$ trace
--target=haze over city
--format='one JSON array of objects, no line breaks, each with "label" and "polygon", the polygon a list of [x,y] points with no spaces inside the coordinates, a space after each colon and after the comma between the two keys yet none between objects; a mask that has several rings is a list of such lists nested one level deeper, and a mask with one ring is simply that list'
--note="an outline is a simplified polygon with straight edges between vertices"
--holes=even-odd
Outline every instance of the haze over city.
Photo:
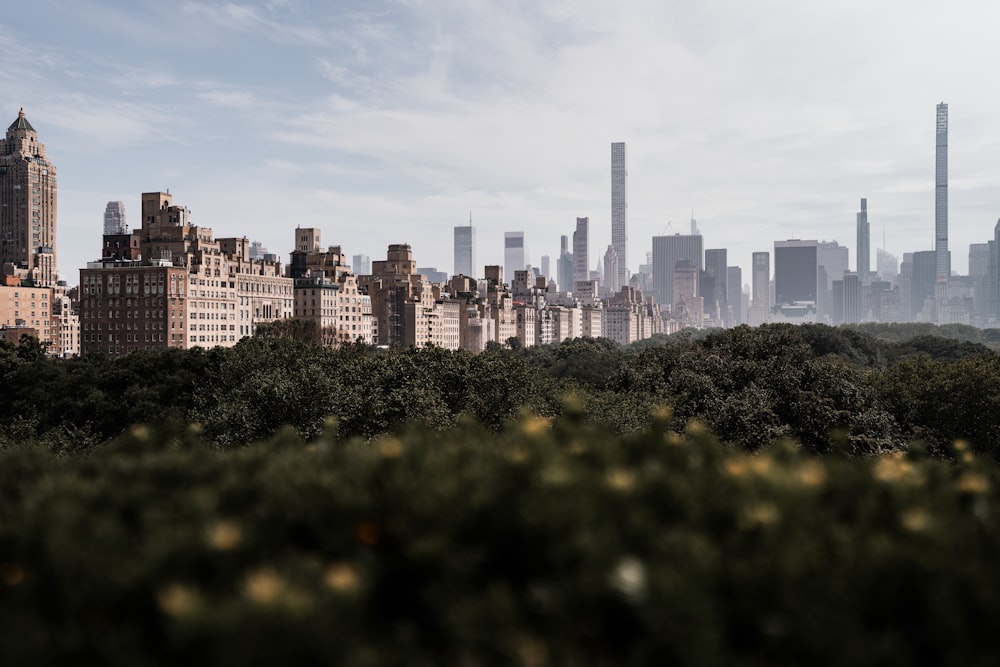
[{"label": "haze over city", "polygon": [[529,262],[558,255],[560,235],[571,233],[577,215],[591,218],[591,268],[610,241],[609,143],[624,140],[629,148],[629,269],[634,272],[656,234],[687,232],[692,211],[708,247],[728,247],[730,264],[749,270],[751,253],[786,238],[832,239],[853,248],[859,198],[867,197],[873,250],[883,242],[893,254],[934,248],[934,105],[944,99],[950,106],[950,242],[953,271],[966,272],[968,244],[987,240],[1000,211],[997,94],[983,70],[1000,59],[993,31],[1000,9],[985,2],[802,3],[789,1],[676,3],[630,2],[612,8],[604,3],[422,3],[194,2],[40,2],[6,7],[0,26],[7,117],[23,106],[59,168],[59,271],[71,285],[78,281],[78,269],[96,257],[106,201],[124,200],[133,227],[139,224],[139,193],[169,189],[191,208],[195,222],[227,235],[246,235],[287,261],[294,226],[322,228],[324,241],[377,259],[390,243],[411,243],[418,264],[452,271],[451,230],[473,216],[479,265],[503,263],[503,231],[524,230]]}]

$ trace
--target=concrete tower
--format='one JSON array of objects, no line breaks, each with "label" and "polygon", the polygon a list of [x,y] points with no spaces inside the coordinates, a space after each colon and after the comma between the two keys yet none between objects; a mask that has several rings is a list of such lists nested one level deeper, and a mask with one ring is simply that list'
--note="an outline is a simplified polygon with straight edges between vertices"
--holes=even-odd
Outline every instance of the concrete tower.
[{"label": "concrete tower", "polygon": [[[589,279],[589,217],[576,217],[576,228],[572,236],[573,256],[573,279],[574,283],[578,281],[584,282]],[[575,288],[570,287],[571,290]]]},{"label": "concrete tower", "polygon": [[938,281],[943,280],[947,282],[950,276],[950,259],[948,247],[948,105],[943,102],[937,105],[936,140],[935,175],[935,253],[936,277]]},{"label": "concrete tower", "polygon": [[856,216],[857,225],[856,268],[861,285],[868,285],[870,281],[870,226],[867,215],[867,199],[863,197],[860,201],[860,210]]},{"label": "concrete tower", "polygon": [[618,266],[618,285],[623,286],[628,285],[630,276],[627,264],[627,181],[628,173],[627,166],[626,145],[623,141],[611,144],[612,170],[612,246],[614,247]]},{"label": "concrete tower", "polygon": [[461,275],[477,278],[475,258],[475,231],[473,227],[470,213],[469,225],[454,227],[454,262],[453,271],[454,275]]},{"label": "concrete tower", "polygon": [[125,207],[123,201],[108,201],[104,215],[104,235],[119,235],[128,233],[128,227],[126,221]]}]

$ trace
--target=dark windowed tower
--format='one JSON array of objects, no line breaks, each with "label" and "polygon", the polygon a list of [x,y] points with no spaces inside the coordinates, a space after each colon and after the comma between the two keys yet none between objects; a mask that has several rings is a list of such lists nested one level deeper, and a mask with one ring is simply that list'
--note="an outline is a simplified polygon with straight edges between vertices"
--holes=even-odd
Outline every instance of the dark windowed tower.
[{"label": "dark windowed tower", "polygon": [[57,191],[56,170],[46,157],[44,145],[39,142],[36,131],[27,120],[23,108],[7,130],[5,139],[0,140],[0,266],[12,262],[17,269],[25,270],[28,281],[37,286],[50,286],[56,283],[56,197]]}]

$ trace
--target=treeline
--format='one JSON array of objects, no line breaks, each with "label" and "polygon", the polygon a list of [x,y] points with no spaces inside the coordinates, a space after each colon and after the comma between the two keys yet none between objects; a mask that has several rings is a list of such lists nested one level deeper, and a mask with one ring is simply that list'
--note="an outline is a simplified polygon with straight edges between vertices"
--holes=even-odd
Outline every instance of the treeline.
[{"label": "treeline", "polygon": [[931,454],[949,457],[955,440],[966,440],[978,454],[1000,458],[1000,358],[986,345],[995,335],[965,327],[927,329],[927,325],[885,325],[837,329],[822,325],[769,325],[707,332],[687,332],[624,348],[604,339],[576,339],[559,344],[512,350],[496,346],[480,355],[429,348],[381,350],[361,345],[332,350],[272,331],[229,348],[138,352],[115,360],[99,356],[60,360],[47,359],[37,343],[0,344],[0,377],[5,394],[0,406],[0,447],[33,441],[59,453],[81,452],[111,440],[135,424],[194,423],[218,447],[237,447],[268,438],[287,425],[309,440],[333,428],[339,437],[368,439],[416,425],[441,433],[469,421],[496,432],[521,412],[553,417],[563,410],[562,398],[571,394],[589,420],[622,435],[645,428],[653,411],[666,406],[680,425],[698,419],[727,445],[753,451],[787,437],[814,453],[869,454],[903,450],[918,442]]}]

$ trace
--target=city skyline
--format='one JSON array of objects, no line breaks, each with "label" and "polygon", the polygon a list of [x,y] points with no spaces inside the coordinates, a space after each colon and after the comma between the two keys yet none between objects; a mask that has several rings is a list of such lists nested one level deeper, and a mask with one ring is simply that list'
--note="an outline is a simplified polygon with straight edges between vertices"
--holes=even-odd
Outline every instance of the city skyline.
[{"label": "city skyline", "polygon": [[[611,16],[588,4],[554,8],[377,4],[332,10],[300,2],[214,4],[187,2],[175,8],[103,2],[67,6],[44,1],[9,8],[0,22],[10,116],[23,106],[60,170],[58,270],[69,282],[90,257],[107,201],[120,201],[135,216],[141,191],[182,191],[197,224],[247,235],[287,261],[286,229],[299,225],[323,228],[326,240],[352,254],[378,256],[390,243],[410,243],[422,266],[450,267],[453,248],[439,242],[474,212],[479,264],[502,264],[504,230],[521,228],[534,254],[555,256],[560,238],[575,217],[589,216],[594,249],[612,242],[608,144],[628,142],[628,258],[644,257],[670,221],[677,230],[694,210],[708,246],[728,248],[730,264],[749,269],[751,252],[768,250],[774,239],[817,238],[853,245],[858,198],[868,198],[873,236],[897,257],[934,246],[934,167],[928,111],[941,98],[950,102],[949,239],[954,271],[965,273],[968,245],[989,239],[1000,208],[1000,171],[991,158],[1000,146],[1000,120],[992,118],[994,91],[970,74],[972,63],[995,61],[999,49],[988,30],[1000,10],[968,1],[911,12],[908,4],[809,6],[777,1],[766,10],[716,1],[682,9],[637,1]],[[953,15],[977,17],[976,21],[949,21]],[[184,50],[170,35],[185,34]]]}]

